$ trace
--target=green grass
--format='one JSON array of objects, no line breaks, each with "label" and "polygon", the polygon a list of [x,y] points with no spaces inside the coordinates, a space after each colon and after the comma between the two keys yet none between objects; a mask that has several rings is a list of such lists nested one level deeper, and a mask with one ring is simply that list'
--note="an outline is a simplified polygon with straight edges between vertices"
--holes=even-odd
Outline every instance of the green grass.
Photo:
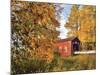
[{"label": "green grass", "polygon": [[[58,63],[59,66],[56,66],[56,69],[58,69],[58,70],[55,71],[90,70],[90,69],[95,69],[96,68],[96,58],[95,55],[76,55],[76,56],[70,56],[71,57],[61,58],[59,59],[60,63]],[[60,66],[60,67],[59,66]],[[59,68],[59,69],[58,68]]]},{"label": "green grass", "polygon": [[17,74],[22,73],[33,73],[48,72],[54,72],[69,71],[84,70],[89,70],[97,68],[96,67],[96,56],[94,55],[75,55],[68,57],[63,58],[56,54],[53,60],[51,61],[53,62],[47,63],[45,61],[31,60],[28,61],[24,60],[21,62],[19,63],[21,64],[14,64],[12,67],[12,73],[16,74],[17,72]]}]

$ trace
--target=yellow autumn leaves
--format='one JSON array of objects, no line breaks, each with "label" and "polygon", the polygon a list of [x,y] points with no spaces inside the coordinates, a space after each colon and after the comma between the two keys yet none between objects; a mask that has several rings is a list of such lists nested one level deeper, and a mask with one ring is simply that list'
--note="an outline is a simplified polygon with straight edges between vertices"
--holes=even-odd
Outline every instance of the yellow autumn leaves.
[{"label": "yellow autumn leaves", "polygon": [[[56,19],[55,12],[55,8],[53,4],[45,3],[29,2],[13,1],[12,4],[12,14],[14,17],[14,19],[12,19],[12,29],[14,29],[14,32],[11,34],[14,35],[13,33],[18,34],[19,34],[20,39],[22,42],[22,46],[25,46],[24,50],[26,51],[25,54],[27,58],[27,59],[31,59],[44,60],[48,62],[51,62],[53,59],[53,55],[54,45],[53,45],[56,38],[57,40],[58,32],[56,30],[56,26],[60,24],[59,23]],[[20,50],[19,50],[20,52],[22,51]],[[17,39],[19,39],[18,37]],[[21,55],[20,57],[22,57]],[[16,48],[16,45],[15,46]]]},{"label": "yellow autumn leaves", "polygon": [[79,37],[79,39],[83,42],[95,42],[95,38],[96,34],[95,36],[96,31],[95,33],[96,29],[95,31],[96,27],[96,7],[94,6],[89,5],[88,7],[88,5],[84,6],[80,5],[73,5],[71,11],[70,15],[68,19],[68,23],[66,23],[65,27],[71,30],[69,31],[68,35],[71,36],[75,36]]}]

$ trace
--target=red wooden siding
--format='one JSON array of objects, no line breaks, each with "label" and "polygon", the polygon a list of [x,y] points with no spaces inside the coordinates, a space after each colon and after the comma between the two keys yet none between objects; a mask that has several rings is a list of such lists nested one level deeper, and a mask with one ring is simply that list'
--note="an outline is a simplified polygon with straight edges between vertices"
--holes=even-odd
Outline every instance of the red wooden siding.
[{"label": "red wooden siding", "polygon": [[70,56],[72,54],[71,45],[71,41],[66,41],[64,42],[60,42],[56,43],[57,48],[60,55],[60,56],[65,57]]}]

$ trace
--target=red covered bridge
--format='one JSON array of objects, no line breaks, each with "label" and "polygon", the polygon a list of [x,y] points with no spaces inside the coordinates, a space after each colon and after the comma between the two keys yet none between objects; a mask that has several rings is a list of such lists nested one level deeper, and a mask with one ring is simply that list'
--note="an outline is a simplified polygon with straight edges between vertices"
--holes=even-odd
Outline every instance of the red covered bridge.
[{"label": "red covered bridge", "polygon": [[72,38],[62,39],[57,41],[56,43],[57,51],[60,55],[61,56],[66,57],[72,55],[74,51],[79,51],[80,49],[80,40],[76,37],[70,37]]}]

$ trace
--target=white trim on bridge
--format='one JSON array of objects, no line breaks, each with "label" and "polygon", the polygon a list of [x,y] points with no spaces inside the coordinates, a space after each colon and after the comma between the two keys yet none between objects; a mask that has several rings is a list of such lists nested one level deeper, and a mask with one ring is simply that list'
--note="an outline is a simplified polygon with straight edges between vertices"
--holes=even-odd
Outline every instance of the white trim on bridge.
[{"label": "white trim on bridge", "polygon": [[88,50],[90,51],[75,51],[74,54],[95,54],[96,52],[96,50],[90,50],[92,51]]}]

